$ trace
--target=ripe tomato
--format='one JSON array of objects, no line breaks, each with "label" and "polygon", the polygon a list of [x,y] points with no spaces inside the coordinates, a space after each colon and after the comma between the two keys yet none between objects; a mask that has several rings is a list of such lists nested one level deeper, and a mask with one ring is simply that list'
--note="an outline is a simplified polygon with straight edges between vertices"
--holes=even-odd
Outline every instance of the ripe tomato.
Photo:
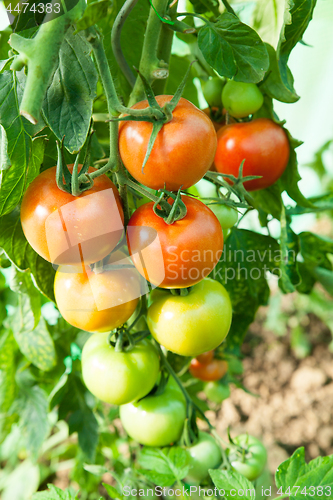
[{"label": "ripe tomato", "polygon": [[208,205],[208,206],[217,217],[223,230],[229,229],[237,223],[238,219],[238,213],[234,208],[216,203],[212,203]]},{"label": "ripe tomato", "polygon": [[135,345],[133,349],[128,352],[116,352],[114,347],[109,344],[108,340],[109,332],[92,334],[85,344],[82,351],[82,373],[84,382],[91,393],[101,400],[111,404],[120,405],[128,403],[143,397],[151,391],[157,379],[159,372],[159,358],[156,349],[147,339]]},{"label": "ripe tomato", "polygon": [[213,77],[206,81],[201,84],[203,94],[206,101],[209,106],[213,107],[222,108],[222,91],[224,86],[226,82],[225,78]]},{"label": "ripe tomato", "polygon": [[264,99],[262,94],[259,89],[255,84],[251,83],[235,82],[237,81],[230,80],[225,85],[222,92],[222,101],[225,108],[230,115],[236,118],[242,118],[254,113],[259,110],[263,103]]},{"label": "ripe tomato", "polygon": [[230,396],[230,389],[228,384],[224,384],[216,382],[209,382],[205,385],[204,390],[204,392],[208,399],[212,401],[217,404],[219,404]]},{"label": "ripe tomato", "polygon": [[199,432],[199,439],[195,444],[187,448],[187,450],[190,456],[189,463],[191,467],[187,476],[185,477],[184,482],[190,485],[197,485],[207,478],[209,469],[216,469],[221,463],[222,459],[220,447],[215,440],[210,434],[203,432]]},{"label": "ripe tomato", "polygon": [[138,208],[131,217],[127,230],[127,239],[129,251],[134,264],[142,276],[155,285],[164,288],[182,288],[191,286],[197,283],[210,273],[217,263],[222,253],[223,245],[223,235],[221,227],[216,217],[208,207],[198,200],[183,195],[182,199],[187,208],[186,216],[170,225],[166,224],[162,218],[157,216],[153,210],[153,201]]},{"label": "ripe tomato", "polygon": [[232,308],[228,293],[222,285],[213,279],[206,278],[190,289],[188,296],[172,295],[166,291],[156,290],[151,293],[151,304],[148,309],[147,318],[147,323],[152,336],[165,348],[177,354],[184,356],[197,356],[220,345],[229,331],[232,315]]},{"label": "ripe tomato", "polygon": [[[110,270],[96,275],[88,266],[84,269],[78,267],[70,269],[67,265],[63,273],[61,266],[57,271],[54,284],[55,297],[59,311],[67,322],[80,329],[92,332],[104,332],[112,330],[126,322],[133,313],[138,303],[140,295],[140,279],[138,273],[132,269],[126,269]],[[123,252],[117,251],[110,256],[108,263],[125,264],[131,264],[128,258]]]},{"label": "ripe tomato", "polygon": [[206,382],[220,380],[226,373],[228,369],[228,364],[226,361],[218,359],[213,359],[208,363],[204,364],[200,362],[196,359],[193,359],[190,364],[189,371],[193,377],[197,378],[203,381],[208,381]]},{"label": "ripe tomato", "polygon": [[256,175],[262,176],[261,178],[245,182],[244,185],[247,190],[251,191],[268,187],[275,183],[282,175],[288,163],[290,150],[289,143],[287,136],[283,129],[271,120],[264,118],[260,118],[250,122],[228,125],[220,129],[218,133],[218,146],[214,162],[217,170],[222,173],[231,174],[237,177],[241,163],[245,158],[243,170],[243,176]]},{"label": "ripe tomato", "polygon": [[[185,99],[181,98],[173,113],[173,119],[164,125],[157,137],[149,158],[142,172],[142,167],[153,126],[151,122],[137,121],[131,121],[121,122],[119,126],[119,150],[123,163],[132,176],[141,183],[153,189],[161,189],[165,187],[171,191],[177,191],[181,186],[184,190],[199,181],[209,169],[213,161],[217,143],[215,130],[211,122],[205,114]],[[156,97],[158,103],[162,106],[171,100],[172,96],[168,95],[161,95]],[[148,105],[147,100],[140,102],[133,106],[134,109],[145,109]]]},{"label": "ripe tomato", "polygon": [[196,357],[196,359],[199,363],[203,364],[207,364],[211,362],[213,360],[214,356],[214,350],[212,350],[203,353]]},{"label": "ripe tomato", "polygon": [[236,471],[242,474],[248,479],[252,481],[258,478],[263,471],[267,460],[267,453],[263,444],[255,437],[246,434],[242,434],[233,439],[235,444],[241,447],[243,451],[239,453],[234,446],[230,446],[226,451],[229,456],[229,459],[232,466]]},{"label": "ripe tomato", "polygon": [[160,447],[168,445],[175,442],[180,438],[186,416],[186,407],[185,398],[174,380],[170,378],[165,388],[164,392],[160,395],[154,395],[148,396],[135,403],[131,403],[120,407],[120,418],[123,426],[129,436],[138,442],[143,445]]},{"label": "ripe tomato", "polygon": [[[76,197],[59,189],[56,183],[56,167],[52,167],[38,175],[29,186],[23,198],[21,208],[21,222],[24,233],[29,243],[36,252],[46,260],[56,264],[77,264],[83,262],[87,265],[101,260],[112,251],[120,239],[123,229],[124,217],[119,194],[115,186],[107,176],[103,175],[95,179],[93,187]],[[72,171],[74,165],[70,165],[68,170]],[[96,170],[89,167],[89,173]]]}]

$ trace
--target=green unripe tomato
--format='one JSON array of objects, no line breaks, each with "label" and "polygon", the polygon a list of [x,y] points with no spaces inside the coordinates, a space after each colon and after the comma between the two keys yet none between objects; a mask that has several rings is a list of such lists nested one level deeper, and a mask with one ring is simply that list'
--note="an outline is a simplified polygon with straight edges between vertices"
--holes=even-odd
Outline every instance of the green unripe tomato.
[{"label": "green unripe tomato", "polygon": [[120,405],[128,403],[141,398],[148,394],[153,387],[157,379],[159,372],[159,358],[156,349],[149,340],[144,340],[137,344],[133,349],[128,352],[116,352],[114,347],[109,344],[108,340],[109,332],[93,334],[85,344],[82,351],[82,373],[85,384],[92,394],[103,401],[111,404]]},{"label": "green unripe tomato", "polygon": [[216,382],[209,382],[204,386],[204,391],[208,399],[212,401],[217,404],[219,404],[230,396],[230,389],[228,384],[223,384]]},{"label": "green unripe tomato", "polygon": [[228,370],[231,374],[240,375],[244,372],[242,361],[236,358],[232,358],[232,357],[228,359]]},{"label": "green unripe tomato", "polygon": [[218,77],[213,77],[206,81],[201,84],[204,97],[207,102],[209,106],[214,107],[222,108],[222,91],[225,84],[225,80]]},{"label": "green unripe tomato", "polygon": [[215,469],[221,464],[222,458],[220,448],[214,438],[206,432],[199,432],[199,438],[196,443],[187,449],[190,456],[189,463],[190,467],[191,467],[188,474],[184,480],[185,483],[191,485],[198,485],[207,478],[209,469]]},{"label": "green unripe tomato", "polygon": [[218,219],[223,230],[232,228],[237,222],[238,220],[238,212],[233,208],[228,206],[215,203],[207,205],[211,209]]},{"label": "green unripe tomato", "polygon": [[264,99],[262,94],[259,89],[255,84],[251,83],[236,82],[230,79],[225,85],[222,92],[222,98],[223,106],[230,115],[236,118],[242,118],[254,113],[259,110],[263,103]]},{"label": "green unripe tomato", "polygon": [[[159,395],[151,395],[134,403],[124,405],[120,407],[120,418],[123,426],[128,435],[142,445],[159,447],[169,445],[179,440],[181,436],[186,415],[186,406],[185,399],[174,379],[170,378],[163,393]],[[146,369],[150,369],[149,364]]]},{"label": "green unripe tomato", "polygon": [[267,454],[266,449],[262,443],[255,437],[246,434],[242,434],[233,439],[234,443],[243,449],[243,452],[238,452],[235,447],[231,445],[226,451],[233,469],[242,474],[251,481],[253,481],[259,477],[263,471],[267,460]]}]

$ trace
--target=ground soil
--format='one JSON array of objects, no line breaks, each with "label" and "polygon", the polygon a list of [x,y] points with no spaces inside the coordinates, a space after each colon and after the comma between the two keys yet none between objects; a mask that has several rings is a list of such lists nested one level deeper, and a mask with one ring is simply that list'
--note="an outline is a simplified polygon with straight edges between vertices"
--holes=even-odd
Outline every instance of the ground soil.
[{"label": "ground soil", "polygon": [[[225,429],[230,426],[234,435],[245,432],[252,434],[262,439],[268,450],[270,472],[274,473],[278,465],[287,458],[300,446],[304,446],[308,460],[321,455],[333,454],[333,355],[328,348],[333,336],[325,325],[313,314],[307,315],[307,333],[312,346],[310,355],[304,359],[297,359],[290,346],[290,340],[288,330],[283,338],[265,328],[264,324],[266,312],[262,307],[256,322],[252,324],[243,345],[244,384],[247,389],[259,397],[252,396],[237,388],[232,389],[230,398],[224,401],[215,421],[218,432],[225,437]],[[209,416],[214,418],[213,411]]]}]

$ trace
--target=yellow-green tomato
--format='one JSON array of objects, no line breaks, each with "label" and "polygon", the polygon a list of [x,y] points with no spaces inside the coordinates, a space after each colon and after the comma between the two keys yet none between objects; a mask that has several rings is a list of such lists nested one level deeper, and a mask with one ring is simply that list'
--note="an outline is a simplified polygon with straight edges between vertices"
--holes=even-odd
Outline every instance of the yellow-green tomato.
[{"label": "yellow-green tomato", "polygon": [[166,446],[179,440],[182,432],[186,415],[186,406],[185,399],[176,382],[170,378],[163,393],[159,395],[151,395],[134,403],[124,405],[120,407],[120,419],[125,430],[130,437],[142,445],[158,447]]},{"label": "yellow-green tomato", "polygon": [[88,389],[98,398],[103,401],[111,404],[120,405],[134,401],[143,397],[151,391],[157,379],[159,372],[159,358],[156,349],[148,340],[144,340],[139,343],[131,350],[127,352],[116,352],[114,347],[111,346],[108,341],[109,332],[93,334],[84,345],[82,353],[82,373],[84,381]]},{"label": "yellow-green tomato", "polygon": [[184,482],[190,485],[197,485],[207,478],[209,469],[216,469],[221,463],[222,459],[220,447],[215,440],[210,434],[203,432],[199,432],[199,438],[196,443],[187,449],[190,456],[189,463],[190,467],[191,467],[188,474],[184,480]]},{"label": "yellow-green tomato", "polygon": [[209,400],[213,401],[214,403],[219,404],[230,396],[230,389],[228,384],[224,384],[217,382],[209,382],[205,385],[204,390],[205,394]]},{"label": "yellow-green tomato", "polygon": [[225,85],[222,92],[222,101],[224,107],[230,115],[236,118],[242,118],[254,113],[259,110],[263,103],[264,99],[262,94],[259,89],[255,84],[251,83],[235,82],[237,81],[230,80]]},{"label": "yellow-green tomato", "polygon": [[210,278],[206,278],[189,289],[187,296],[173,295],[166,291],[160,291],[152,292],[150,305],[147,315],[147,323],[152,336],[165,348],[179,355],[194,357],[216,348],[225,338],[230,328],[232,316],[232,307],[228,293],[220,283]]},{"label": "yellow-green tomato", "polygon": [[232,228],[237,222],[238,220],[238,212],[234,208],[224,205],[217,203],[209,203],[208,206],[218,219],[223,230]]}]

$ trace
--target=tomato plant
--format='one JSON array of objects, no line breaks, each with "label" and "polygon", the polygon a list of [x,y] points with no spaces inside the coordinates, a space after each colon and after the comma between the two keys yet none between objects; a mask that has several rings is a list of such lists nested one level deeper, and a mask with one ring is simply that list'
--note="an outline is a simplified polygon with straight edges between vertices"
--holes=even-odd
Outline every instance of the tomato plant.
[{"label": "tomato plant", "polygon": [[[302,355],[319,351],[324,361],[330,357],[329,346],[311,349],[313,317],[304,322],[303,299],[313,304],[312,315],[327,322],[333,272],[333,242],[327,216],[333,211],[331,175],[325,159],[331,143],[331,114],[319,112],[329,72],[315,69],[310,53],[318,60],[326,36],[317,43],[318,28],[304,33],[313,16],[316,0],[273,3],[253,0],[248,10],[238,0],[180,2],[167,0],[79,1],[64,3],[1,2],[0,9],[0,172],[0,495],[2,499],[38,500],[126,498],[159,498],[163,489],[163,497],[187,497],[189,485],[202,488],[201,496],[211,497],[215,488],[228,494],[239,487],[263,496],[262,482],[253,483],[265,469],[267,452],[261,441],[244,433],[253,419],[244,420],[239,409],[243,389],[251,399],[251,366],[267,363],[255,355],[262,324],[279,324],[281,334],[271,345],[290,342],[293,348],[296,336],[307,339]],[[301,496],[326,496],[327,471],[333,469],[331,450],[307,464],[304,457],[318,448],[286,434],[283,449],[297,449],[276,471],[277,499],[288,495],[284,488],[304,485]],[[229,397],[244,432],[226,444],[221,423],[220,404]],[[312,93],[303,85],[302,99],[291,120],[287,108],[276,103],[298,102],[292,71],[298,61],[296,84],[300,86],[302,63],[308,53]],[[289,123],[305,142],[302,157],[304,180],[311,178],[302,194],[297,149],[301,143],[288,132]],[[277,307],[281,294],[289,294],[299,313],[295,329],[288,297]],[[251,326],[261,305],[268,319]],[[297,359],[297,371],[288,377],[294,382],[302,371]],[[325,142],[319,151],[310,150],[319,138]],[[268,438],[263,422],[257,431]],[[321,377],[328,370],[317,361]],[[311,114],[305,129],[298,126]],[[319,74],[320,93],[314,83]],[[267,442],[282,439],[274,434]],[[277,406],[274,417],[283,413]]]},{"label": "tomato plant", "polygon": [[184,356],[197,356],[220,345],[228,333],[231,321],[232,311],[229,295],[223,286],[209,277],[192,287],[187,296],[172,295],[168,292],[156,291],[152,296],[152,301],[147,314],[147,323],[153,337],[163,346],[171,351]]},{"label": "tomato plant", "polygon": [[109,333],[93,334],[85,344],[82,353],[82,373],[84,382],[90,391],[101,400],[111,404],[120,405],[128,403],[141,398],[148,394],[153,387],[157,379],[159,372],[159,360],[156,350],[149,341],[145,340],[136,345],[134,349],[128,352],[118,352],[109,344],[108,339]]},{"label": "tomato plant", "polygon": [[210,435],[203,432],[199,432],[198,441],[193,445],[187,449],[190,456],[190,470],[185,479],[186,483],[191,485],[200,483],[207,478],[209,469],[214,469],[218,467],[222,460],[220,447],[214,438]]},{"label": "tomato plant", "polygon": [[[201,179],[213,162],[216,146],[216,134],[211,122],[204,113],[182,97],[173,112],[173,118],[163,126],[156,139],[147,163],[142,167],[147,151],[152,129],[152,123],[129,121],[121,123],[119,134],[119,151],[125,166],[132,176],[144,185],[154,189],[166,188],[175,191],[181,187],[185,189],[191,186]],[[157,102],[162,106],[169,102],[173,96],[157,96]],[[134,110],[148,107],[148,101],[143,101],[134,105]]]},{"label": "tomato plant", "polygon": [[223,88],[222,97],[223,105],[228,113],[235,118],[242,118],[254,113],[260,109],[264,101],[263,95],[255,84],[251,83],[246,83],[229,80]]},{"label": "tomato plant", "polygon": [[218,145],[214,162],[217,171],[233,175],[238,178],[240,165],[244,159],[243,176],[257,175],[262,177],[257,179],[246,181],[244,185],[248,191],[263,189],[272,185],[281,177],[287,166],[290,153],[290,148],[287,136],[284,130],[278,125],[271,120],[264,118],[260,118],[249,122],[233,124],[223,127],[218,134]]},{"label": "tomato plant", "polygon": [[263,444],[255,437],[245,434],[240,434],[233,441],[235,446],[228,449],[231,465],[236,471],[242,474],[248,479],[252,481],[258,478],[263,471],[267,460],[267,453]]},{"label": "tomato plant", "polygon": [[175,382],[170,379],[162,395],[156,394],[149,395],[138,402],[120,406],[120,418],[125,430],[131,438],[144,445],[162,447],[178,441],[181,435],[186,415],[186,407],[184,397]]},{"label": "tomato plant", "polygon": [[220,224],[211,210],[198,200],[188,197],[182,197],[187,210],[186,216],[172,224],[166,224],[164,220],[153,212],[153,202],[143,205],[136,210],[129,221],[127,233],[128,248],[134,264],[142,276],[155,285],[164,288],[181,288],[195,285],[208,275],[216,265],[222,253],[223,245],[223,235]]}]

